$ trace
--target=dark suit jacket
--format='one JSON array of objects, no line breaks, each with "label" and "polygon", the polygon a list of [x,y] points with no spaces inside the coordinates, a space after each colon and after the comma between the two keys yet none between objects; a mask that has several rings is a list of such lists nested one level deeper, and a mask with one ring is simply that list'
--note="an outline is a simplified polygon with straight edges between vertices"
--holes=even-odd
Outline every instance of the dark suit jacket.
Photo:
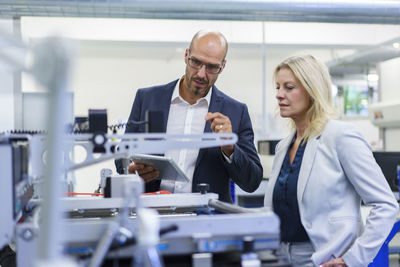
[{"label": "dark suit jacket", "polygon": [[[230,179],[233,181],[245,191],[252,192],[257,189],[262,179],[263,170],[254,145],[254,135],[251,122],[246,105],[235,100],[223,93],[214,86],[209,106],[209,112],[219,112],[229,117],[232,124],[232,131],[238,135],[238,141],[235,145],[232,164],[230,164],[224,159],[220,147],[200,149],[194,172],[192,186],[192,192],[198,192],[197,188],[197,184],[202,183],[207,183],[211,186],[209,191],[219,194],[219,199],[226,202],[232,202],[230,195]],[[166,131],[168,117],[172,95],[178,79],[165,85],[151,87],[138,90],[133,105],[128,121],[144,121],[146,110],[159,111],[163,111],[164,119],[163,131]],[[126,133],[137,132],[145,132],[145,125],[139,125],[127,124]],[[159,190],[160,180],[156,180],[146,184],[146,191],[149,192]],[[116,160],[117,172],[122,173],[122,166],[121,161]],[[208,121],[205,126],[204,132],[211,132],[210,124]]]}]

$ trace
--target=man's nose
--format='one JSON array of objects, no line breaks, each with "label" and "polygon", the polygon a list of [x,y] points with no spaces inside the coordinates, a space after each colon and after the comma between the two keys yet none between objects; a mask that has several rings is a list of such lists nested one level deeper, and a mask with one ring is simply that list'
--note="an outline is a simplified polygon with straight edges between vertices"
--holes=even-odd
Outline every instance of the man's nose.
[{"label": "man's nose", "polygon": [[199,70],[198,71],[198,76],[203,77],[207,76],[206,75],[206,65],[203,64]]}]

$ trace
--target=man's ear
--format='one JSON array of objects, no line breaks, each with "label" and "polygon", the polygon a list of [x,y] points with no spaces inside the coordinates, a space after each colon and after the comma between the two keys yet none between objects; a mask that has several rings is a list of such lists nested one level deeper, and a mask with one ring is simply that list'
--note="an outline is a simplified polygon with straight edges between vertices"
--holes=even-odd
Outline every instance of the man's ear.
[{"label": "man's ear", "polygon": [[222,65],[221,71],[220,71],[221,73],[224,69],[226,64],[226,60],[224,58]]},{"label": "man's ear", "polygon": [[187,60],[189,53],[189,48],[186,48],[184,58],[185,63],[187,64],[188,63]]}]

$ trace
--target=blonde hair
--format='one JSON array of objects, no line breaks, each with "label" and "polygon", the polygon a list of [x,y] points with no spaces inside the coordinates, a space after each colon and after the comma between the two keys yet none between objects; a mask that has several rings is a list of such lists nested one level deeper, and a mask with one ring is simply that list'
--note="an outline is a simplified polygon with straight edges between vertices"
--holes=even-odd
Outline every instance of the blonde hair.
[{"label": "blonde hair", "polygon": [[[308,122],[308,126],[303,135],[303,140],[306,141],[311,138],[319,135],[323,130],[328,120],[332,118],[335,118],[337,113],[333,104],[330,75],[326,66],[311,55],[305,55],[301,56],[296,56],[288,58],[279,64],[274,71],[274,79],[276,80],[278,72],[282,69],[290,69],[298,80],[309,94],[311,99],[311,105],[307,113],[306,118]],[[291,127],[295,130],[295,125],[293,120],[291,120]]]}]

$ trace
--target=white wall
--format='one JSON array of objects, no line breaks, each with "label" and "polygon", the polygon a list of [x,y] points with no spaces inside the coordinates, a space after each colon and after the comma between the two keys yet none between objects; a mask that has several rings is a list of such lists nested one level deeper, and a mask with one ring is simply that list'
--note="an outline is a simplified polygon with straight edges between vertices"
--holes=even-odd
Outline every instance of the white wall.
[{"label": "white wall", "polygon": [[400,99],[400,86],[399,82],[400,68],[400,58],[393,58],[395,59],[388,60],[381,63],[379,65],[380,86],[383,90],[381,92],[381,101],[391,101]]},{"label": "white wall", "polygon": [[13,78],[12,74],[7,71],[0,69],[0,79],[1,83],[0,88],[0,132],[10,130],[14,128],[14,97]]},{"label": "white wall", "polygon": [[[396,58],[391,60],[380,63],[379,67],[380,81],[380,85],[382,89],[381,96],[381,102],[389,101],[400,100],[400,87],[399,83],[400,67],[400,58]],[[389,128],[384,131],[385,145],[385,150],[390,151],[400,151],[400,126],[397,128]]]},{"label": "white wall", "polygon": [[[2,61],[0,56],[0,112],[0,132],[13,129],[14,127],[14,86],[13,69],[8,65]],[[0,19],[0,40],[4,34],[9,35],[13,33],[13,24],[12,20]],[[3,53],[7,53],[7,44],[1,47]]]},{"label": "white wall", "polygon": [[[200,29],[209,28],[215,29],[224,33],[230,43],[242,43],[253,44],[262,42],[262,22],[252,21],[231,21],[177,20],[140,19],[88,18],[69,18],[23,17],[23,35],[26,39],[42,37],[53,34],[81,40],[97,40],[167,42],[186,42],[190,40],[194,33]],[[384,41],[397,37],[400,27],[399,25],[342,24],[338,23],[282,22],[265,22],[266,42],[272,44],[288,44],[292,43],[299,44],[351,45],[361,45],[378,44]]]},{"label": "white wall", "polygon": [[[75,93],[75,115],[87,115],[88,108],[108,108],[109,122],[111,124],[127,119],[137,89],[158,84],[163,84],[181,77],[184,73],[184,49],[189,44],[183,45],[177,44],[176,47],[163,47],[159,46],[149,49],[146,45],[129,42],[115,44],[114,42],[99,41],[95,44],[88,42],[81,42],[81,51],[77,59],[71,86]],[[254,52],[249,52],[252,48],[236,47],[232,44],[228,54],[226,67],[217,80],[216,85],[231,96],[247,104],[257,133],[261,135],[262,101],[262,55],[261,50]],[[269,53],[267,47],[266,70],[266,110],[273,119],[276,106],[274,85],[272,83],[272,75],[274,67],[286,57],[296,54],[311,53],[325,61],[331,59],[332,49],[275,49]],[[264,136],[258,138],[276,137],[279,133],[267,131]],[[92,50],[94,45],[96,45],[96,54]]]}]

